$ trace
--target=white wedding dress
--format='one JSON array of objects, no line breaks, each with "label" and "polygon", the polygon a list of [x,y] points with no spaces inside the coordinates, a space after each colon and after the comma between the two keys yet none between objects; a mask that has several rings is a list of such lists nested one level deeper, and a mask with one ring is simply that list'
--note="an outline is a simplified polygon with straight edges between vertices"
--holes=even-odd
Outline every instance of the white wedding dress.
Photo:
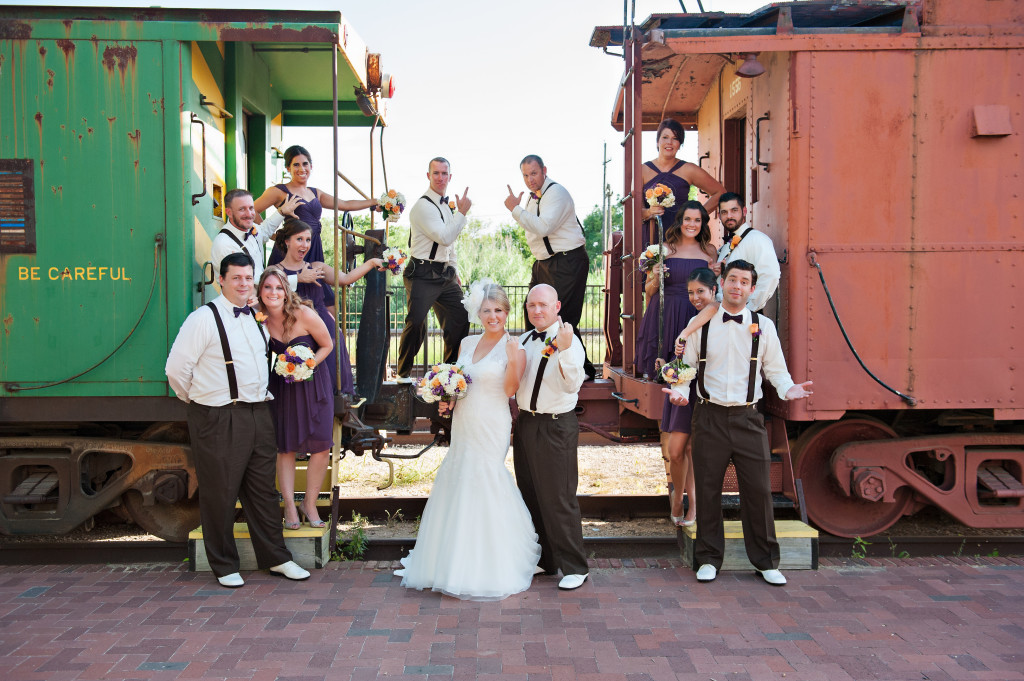
[{"label": "white wedding dress", "polygon": [[478,362],[473,362],[473,354],[480,340],[480,335],[466,338],[458,361],[472,380],[467,396],[459,401],[454,411],[450,447],[439,469],[421,520],[415,547],[402,561],[404,571],[402,586],[418,589],[429,589],[466,600],[499,600],[529,589],[541,552],[531,517],[511,474],[503,465],[510,446],[511,414],[503,385],[507,361],[505,341],[499,341],[491,351]]}]

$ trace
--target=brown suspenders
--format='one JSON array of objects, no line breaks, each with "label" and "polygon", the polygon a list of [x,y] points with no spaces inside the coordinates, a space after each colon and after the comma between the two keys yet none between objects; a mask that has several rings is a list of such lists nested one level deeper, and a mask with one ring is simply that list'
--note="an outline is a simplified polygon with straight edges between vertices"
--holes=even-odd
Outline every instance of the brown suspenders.
[{"label": "brown suspenders", "polygon": [[[710,320],[702,327],[696,379],[698,396],[706,400],[711,400],[704,384],[704,375],[707,358],[707,342]],[[754,398],[758,365],[758,356],[760,333],[753,333],[752,337],[746,401],[748,405],[754,403]],[[759,316],[757,312],[752,312],[752,324],[759,324]]]},{"label": "brown suspenders", "polygon": [[[539,218],[540,215],[540,201],[549,189],[559,183],[552,182],[541,193],[539,198],[536,201],[536,213]],[[542,240],[549,256],[555,255],[555,251],[553,250],[548,237],[544,236]],[[581,231],[585,235],[585,231],[577,216],[574,216]]]},{"label": "brown suspenders", "polygon": [[[205,306],[211,309],[215,320],[222,348],[225,363],[231,401],[233,403],[237,402],[239,395],[235,370],[233,364],[234,364],[225,328],[218,310],[214,302],[210,302]],[[255,322],[267,348],[268,368],[270,364],[270,359],[269,346],[267,342],[267,338],[262,326],[259,322]]]},{"label": "brown suspenders", "polygon": [[[443,222],[444,220],[443,212],[438,204],[434,203],[427,195],[423,195],[419,199],[425,199],[438,210]],[[433,261],[439,248],[439,243],[434,241],[428,259]],[[411,250],[412,242],[411,237],[412,233],[411,225],[408,243],[408,246]]]}]

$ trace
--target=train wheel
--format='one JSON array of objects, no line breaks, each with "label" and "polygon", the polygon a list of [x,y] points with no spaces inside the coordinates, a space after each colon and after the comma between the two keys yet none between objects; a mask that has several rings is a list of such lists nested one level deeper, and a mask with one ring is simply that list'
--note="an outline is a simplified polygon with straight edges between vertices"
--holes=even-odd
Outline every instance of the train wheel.
[{"label": "train wheel", "polygon": [[871,536],[885,530],[910,511],[913,504],[912,491],[905,486],[895,492],[895,501],[890,503],[872,502],[844,494],[830,472],[831,458],[837,447],[850,442],[872,440],[886,440],[896,438],[897,434],[885,424],[873,419],[855,418],[836,422],[817,424],[801,435],[795,447],[794,476],[801,479],[808,516],[817,527],[833,535],[851,538]]},{"label": "train wheel", "polygon": [[188,533],[200,525],[198,498],[183,500],[173,504],[156,503],[149,506],[144,505],[141,493],[132,490],[123,495],[123,503],[134,521],[147,532],[167,541],[180,542],[187,541]]}]

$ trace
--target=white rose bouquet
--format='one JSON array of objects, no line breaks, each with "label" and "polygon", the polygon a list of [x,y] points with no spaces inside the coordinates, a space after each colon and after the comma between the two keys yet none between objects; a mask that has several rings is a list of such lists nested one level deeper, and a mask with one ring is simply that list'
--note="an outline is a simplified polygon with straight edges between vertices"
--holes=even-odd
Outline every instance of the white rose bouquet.
[{"label": "white rose bouquet", "polygon": [[279,354],[274,365],[274,372],[283,377],[286,383],[305,381],[312,378],[316,365],[314,352],[309,348],[302,345],[294,345],[287,348],[284,353]]}]

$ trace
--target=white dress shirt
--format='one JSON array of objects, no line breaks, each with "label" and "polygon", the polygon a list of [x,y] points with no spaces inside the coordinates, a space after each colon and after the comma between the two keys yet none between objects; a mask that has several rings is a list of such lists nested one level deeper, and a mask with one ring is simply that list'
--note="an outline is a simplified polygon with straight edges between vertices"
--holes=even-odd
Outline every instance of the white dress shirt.
[{"label": "white dress shirt", "polygon": [[[257,235],[240,230],[229,221],[225,223],[224,229],[229,231],[240,241],[244,244],[246,252],[254,259],[254,281],[258,282],[264,269],[264,252],[266,244],[284,221],[284,215],[275,211],[269,215],[260,225],[256,225]],[[211,261],[213,265],[215,278],[219,276],[221,261],[229,254],[242,251],[236,242],[227,235],[219,232],[213,240],[211,250]],[[294,292],[298,283],[296,275],[289,275],[288,281],[291,288]]]},{"label": "white dress shirt", "polygon": [[[428,199],[419,198],[413,201],[409,213],[411,240],[411,257],[439,262],[444,262],[453,267],[457,266],[454,244],[467,221],[467,217],[456,210],[452,210],[447,203],[442,203],[440,195],[428,188],[424,194]],[[429,255],[436,241],[438,248],[433,258]]]},{"label": "white dress shirt", "polygon": [[[711,402],[724,406],[738,406],[746,404],[750,365],[752,311],[744,308],[742,322],[723,322],[723,310],[719,309],[708,326],[707,356],[704,377],[704,384]],[[761,333],[758,350],[759,370],[755,372],[755,402],[762,397],[762,370],[784,401],[786,393],[794,384],[787,368],[776,329],[771,321],[765,315],[759,315],[759,329]],[[684,351],[683,361],[690,366],[697,367],[703,328],[689,338]],[[689,395],[689,382],[672,388],[684,395]]]},{"label": "white dress shirt", "polygon": [[538,202],[531,194],[524,207],[516,206],[512,211],[513,218],[525,229],[527,242],[534,257],[538,260],[545,260],[551,257],[543,241],[546,236],[554,253],[570,251],[584,245],[585,241],[583,231],[577,219],[573,199],[564,187],[546,178],[539,194],[542,199]]},{"label": "white dress shirt", "polygon": [[[536,413],[560,414],[573,410],[577,403],[579,390],[585,380],[584,363],[585,354],[581,341],[573,334],[570,348],[556,350],[546,364],[537,401]],[[526,332],[519,337],[520,347],[524,348],[526,355],[526,366],[522,381],[516,393],[517,404],[520,410],[529,410],[535,382],[545,343],[538,339],[523,342],[532,332]],[[549,338],[554,338],[559,326],[557,321],[544,331]]]},{"label": "white dress shirt", "polygon": [[[231,403],[225,362],[220,339],[212,311],[203,306],[193,312],[186,318],[172,346],[165,368],[169,384],[179,399],[187,403],[193,401],[205,406],[218,407]],[[272,400],[268,388],[267,345],[252,314],[233,315],[234,305],[222,295],[212,301],[218,307],[228,340],[236,375],[239,402],[254,403]]]},{"label": "white dress shirt", "polygon": [[[748,310],[757,311],[763,309],[769,299],[775,292],[779,284],[781,271],[771,237],[753,228],[742,240],[734,251],[730,245],[731,237],[727,237],[718,254],[718,261],[724,264],[737,259],[744,260],[753,264],[757,275],[757,282],[747,304]],[[743,223],[735,230],[734,235],[742,235],[750,225]],[[722,301],[721,286],[717,298]]]}]

